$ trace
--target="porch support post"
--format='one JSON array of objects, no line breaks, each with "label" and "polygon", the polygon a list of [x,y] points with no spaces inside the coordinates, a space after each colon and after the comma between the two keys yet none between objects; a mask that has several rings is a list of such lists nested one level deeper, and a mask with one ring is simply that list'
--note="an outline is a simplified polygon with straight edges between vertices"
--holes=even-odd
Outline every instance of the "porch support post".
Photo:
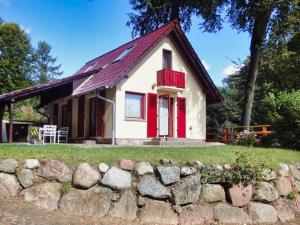
[{"label": "porch support post", "polygon": [[12,143],[13,141],[13,112],[14,104],[13,102],[15,101],[11,100],[8,105],[9,117],[9,143]]},{"label": "porch support post", "polygon": [[103,100],[111,104],[112,104],[112,145],[115,145],[115,138],[116,122],[116,109],[115,102],[109,99],[105,98],[102,96],[100,94],[99,89],[97,92],[97,96],[98,98]]},{"label": "porch support post", "polygon": [[2,135],[3,133],[2,134],[3,129],[2,131],[3,126],[2,128],[3,125],[2,124],[4,113],[5,107],[4,103],[0,103],[0,143],[3,143]]}]

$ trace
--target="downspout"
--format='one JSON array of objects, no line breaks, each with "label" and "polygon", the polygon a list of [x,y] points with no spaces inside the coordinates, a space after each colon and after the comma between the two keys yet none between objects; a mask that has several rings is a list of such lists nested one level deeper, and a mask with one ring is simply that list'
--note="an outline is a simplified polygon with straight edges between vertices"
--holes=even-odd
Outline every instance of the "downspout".
[{"label": "downspout", "polygon": [[107,102],[111,104],[112,104],[112,109],[113,107],[112,112],[112,145],[115,145],[115,136],[116,120],[116,111],[115,102],[100,95],[100,91],[98,89],[97,91],[97,96],[98,98]]}]

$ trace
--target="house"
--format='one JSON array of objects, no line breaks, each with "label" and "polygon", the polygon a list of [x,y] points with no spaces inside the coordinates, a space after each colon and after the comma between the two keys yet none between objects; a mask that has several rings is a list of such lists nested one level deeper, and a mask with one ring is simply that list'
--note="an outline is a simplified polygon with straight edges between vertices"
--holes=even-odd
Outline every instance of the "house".
[{"label": "house", "polygon": [[4,110],[3,105],[7,105],[12,112],[13,102],[35,96],[40,96],[41,102],[41,107],[48,105],[50,112],[50,123],[58,125],[59,127],[66,126],[70,127],[70,137],[75,141],[87,139],[93,139],[103,143],[114,141],[118,144],[141,144],[154,138],[165,137],[203,141],[206,137],[206,106],[210,104],[221,102],[222,98],[217,89],[178,23],[178,21],[174,20],[155,30],[123,45],[88,62],[72,76],[12,92],[0,95],[0,117]]}]

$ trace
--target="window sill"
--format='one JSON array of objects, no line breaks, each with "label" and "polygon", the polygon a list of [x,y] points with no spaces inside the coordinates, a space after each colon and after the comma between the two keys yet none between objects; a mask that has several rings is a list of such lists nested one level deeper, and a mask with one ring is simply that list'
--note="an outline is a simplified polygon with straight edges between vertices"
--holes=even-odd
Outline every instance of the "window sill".
[{"label": "window sill", "polygon": [[137,118],[125,118],[125,121],[129,121],[142,122],[146,122],[146,120],[145,119]]}]

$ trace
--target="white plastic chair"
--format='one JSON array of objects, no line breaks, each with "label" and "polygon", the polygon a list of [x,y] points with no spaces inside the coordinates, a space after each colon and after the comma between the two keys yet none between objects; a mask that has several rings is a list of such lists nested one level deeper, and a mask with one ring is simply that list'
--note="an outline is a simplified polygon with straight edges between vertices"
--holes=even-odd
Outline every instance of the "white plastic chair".
[{"label": "white plastic chair", "polygon": [[68,139],[69,127],[61,127],[57,132],[57,139],[58,143],[68,143]]},{"label": "white plastic chair", "polygon": [[45,141],[45,138],[48,137],[49,137],[49,142],[52,143],[56,143],[56,134],[57,126],[55,125],[45,125],[44,124],[43,129],[42,140],[44,145]]}]

